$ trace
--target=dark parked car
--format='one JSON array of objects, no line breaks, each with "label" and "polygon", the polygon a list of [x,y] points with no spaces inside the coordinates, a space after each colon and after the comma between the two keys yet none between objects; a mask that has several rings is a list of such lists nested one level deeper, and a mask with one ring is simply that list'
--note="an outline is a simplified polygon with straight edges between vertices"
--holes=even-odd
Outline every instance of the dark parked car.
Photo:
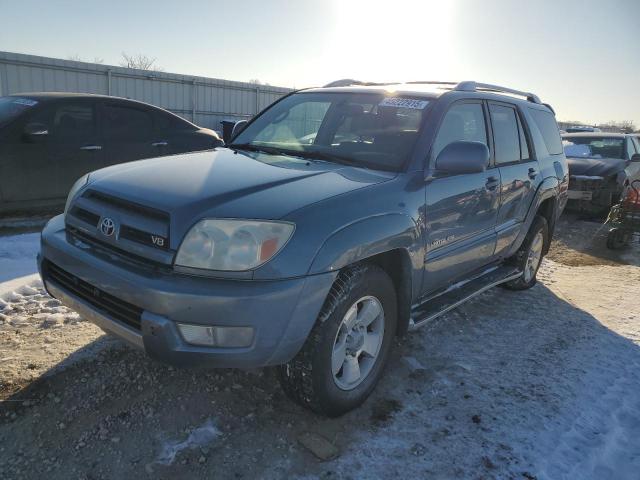
[{"label": "dark parked car", "polygon": [[569,208],[576,209],[592,213],[606,213],[612,205],[618,202],[625,186],[631,181],[640,178],[640,143],[636,135],[609,133],[574,133],[562,135],[563,144],[569,167],[570,178],[569,189]]},{"label": "dark parked car", "polygon": [[533,287],[541,260],[548,250],[557,219],[565,205],[568,171],[554,112],[533,94],[474,82],[417,84],[340,86],[299,91],[282,98],[245,125],[226,148],[110,167],[85,176],[71,189],[65,214],[53,218],[43,231],[39,267],[48,292],[98,325],[165,363],[222,367],[276,366],[284,390],[296,401],[326,415],[339,415],[360,404],[371,393],[383,370],[396,336],[426,324],[465,301],[497,284],[517,291]]},{"label": "dark parked car", "polygon": [[597,132],[601,132],[601,129],[596,127],[586,126],[570,126],[572,127],[567,127],[565,130],[566,133],[575,133],[590,132],[592,133]]},{"label": "dark parked car", "polygon": [[0,214],[16,211],[30,211],[42,207],[50,208],[63,204],[71,185],[84,174],[111,165],[146,158],[209,149],[222,144],[221,140],[214,131],[201,128],[165,110],[137,101],[105,96],[62,93],[39,93],[0,97]]}]

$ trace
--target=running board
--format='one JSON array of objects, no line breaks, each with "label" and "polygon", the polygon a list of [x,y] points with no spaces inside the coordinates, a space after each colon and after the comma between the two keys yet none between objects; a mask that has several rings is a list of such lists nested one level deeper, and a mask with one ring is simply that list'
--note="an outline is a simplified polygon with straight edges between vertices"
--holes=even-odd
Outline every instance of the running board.
[{"label": "running board", "polygon": [[443,293],[427,300],[412,309],[412,315],[409,326],[409,330],[414,330],[427,324],[476,296],[497,285],[519,278],[522,274],[522,272],[512,267],[501,266],[481,276],[471,280],[461,285],[457,288],[451,288]]}]

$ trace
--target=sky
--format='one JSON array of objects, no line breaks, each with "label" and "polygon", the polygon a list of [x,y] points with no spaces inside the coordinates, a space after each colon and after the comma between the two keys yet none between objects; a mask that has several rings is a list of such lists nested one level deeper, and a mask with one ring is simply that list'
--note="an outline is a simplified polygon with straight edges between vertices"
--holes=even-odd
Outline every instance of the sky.
[{"label": "sky", "polygon": [[83,0],[0,0],[0,50],[60,58],[79,57],[89,62],[98,57],[106,64],[118,65],[123,53],[153,56],[164,71],[241,81],[258,80],[279,86],[299,88],[322,85],[336,79],[349,78],[370,81],[450,80],[475,80],[534,92],[554,107],[560,120],[578,120],[588,123],[631,120],[640,128],[640,0],[536,0],[433,1],[429,0],[207,0],[113,0],[105,1]]}]

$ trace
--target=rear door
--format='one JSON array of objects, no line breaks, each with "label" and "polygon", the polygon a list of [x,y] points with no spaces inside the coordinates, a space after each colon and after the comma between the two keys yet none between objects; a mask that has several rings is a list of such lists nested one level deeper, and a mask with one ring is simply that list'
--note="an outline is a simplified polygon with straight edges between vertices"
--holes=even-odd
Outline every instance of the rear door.
[{"label": "rear door", "polygon": [[534,198],[536,189],[540,179],[538,163],[533,157],[530,146],[531,142],[515,105],[498,102],[489,102],[489,108],[494,149],[495,163],[500,172],[501,180],[500,195],[500,204],[496,226],[497,234],[496,255],[500,255],[509,249],[519,232],[524,221],[529,208]]},{"label": "rear door", "polygon": [[112,101],[107,100],[102,104],[101,115],[105,145],[105,165],[112,165],[157,156],[158,152],[154,145],[153,117],[151,109],[131,103]]},{"label": "rear door", "polygon": [[[2,186],[5,201],[38,200],[57,199],[64,198],[75,181],[84,174],[103,167],[102,147],[98,133],[96,107],[94,99],[70,99],[57,101],[43,107],[24,119],[12,141],[14,151],[7,159],[15,164],[10,170],[18,173]],[[24,128],[30,123],[39,124],[46,128],[46,134],[30,138],[23,133]]]},{"label": "rear door", "polygon": [[154,109],[154,129],[155,135],[152,144],[156,151],[157,156],[195,151],[212,147],[205,144],[195,133],[197,130],[193,125],[170,113]]},{"label": "rear door", "polygon": [[[498,170],[490,165],[486,172],[432,178],[426,185],[426,249],[424,285],[423,291],[425,295],[451,284],[458,279],[492,261],[496,242],[495,230],[499,203],[498,198],[500,175]],[[489,145],[486,111],[483,101],[460,101],[451,106],[445,115],[435,140],[430,161],[433,168],[438,154],[449,143],[461,140],[482,142]]]}]

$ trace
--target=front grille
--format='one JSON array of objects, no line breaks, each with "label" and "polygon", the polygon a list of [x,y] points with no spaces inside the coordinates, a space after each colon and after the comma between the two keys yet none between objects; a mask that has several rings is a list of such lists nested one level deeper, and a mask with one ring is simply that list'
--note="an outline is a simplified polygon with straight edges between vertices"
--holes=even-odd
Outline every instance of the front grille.
[{"label": "front grille", "polygon": [[165,250],[168,250],[168,239],[159,235],[154,235],[148,232],[126,225],[122,225],[119,234],[120,238],[124,238],[144,245]]},{"label": "front grille", "polygon": [[[123,251],[132,250],[140,257],[158,259],[157,254],[134,248],[127,242],[134,242],[156,251],[169,252],[170,248],[169,230],[170,218],[168,213],[93,190],[88,190],[77,200],[68,213],[69,221],[67,225],[67,229],[73,229],[74,224],[98,242],[102,243],[103,247],[119,253]],[[100,231],[101,222],[106,218],[114,219],[117,224],[117,236],[108,240]],[[127,241],[120,244],[120,240]]]},{"label": "front grille", "polygon": [[73,243],[77,240],[90,245],[100,253],[107,256],[116,254],[124,260],[133,264],[138,268],[153,271],[160,271],[168,274],[172,271],[170,266],[139,255],[134,254],[126,250],[100,240],[99,238],[91,236],[80,230],[74,227],[67,225],[66,229],[69,240]]},{"label": "front grille", "polygon": [[169,217],[167,213],[160,210],[142,205],[128,200],[124,200],[104,193],[93,190],[88,190],[81,196],[95,201],[101,204],[108,205],[127,212],[140,215],[144,217],[150,218],[168,223]]},{"label": "front grille", "polygon": [[93,227],[97,227],[100,219],[100,216],[88,210],[78,207],[73,207],[69,213],[79,219],[93,226]]},{"label": "front grille", "polygon": [[103,291],[85,281],[66,271],[46,259],[43,264],[43,272],[45,281],[51,281],[75,296],[85,301],[107,315],[137,330],[141,330],[141,317],[143,309],[129,303],[123,301],[114,296]]}]

